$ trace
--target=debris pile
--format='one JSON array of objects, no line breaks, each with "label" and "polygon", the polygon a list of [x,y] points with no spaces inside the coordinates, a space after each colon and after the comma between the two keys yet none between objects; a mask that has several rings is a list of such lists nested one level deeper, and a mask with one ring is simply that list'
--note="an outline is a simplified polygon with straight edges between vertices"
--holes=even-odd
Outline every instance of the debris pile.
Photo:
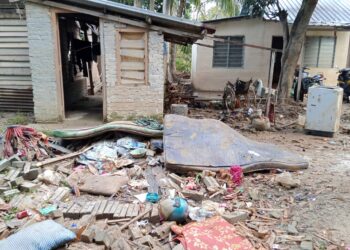
[{"label": "debris pile", "polygon": [[[221,249],[234,245],[240,246],[239,249],[288,249],[293,246],[312,247],[315,241],[300,231],[297,222],[289,221],[293,202],[289,199],[282,199],[277,203],[264,198],[267,191],[258,187],[260,182],[270,183],[271,189],[298,188],[301,184],[293,175],[276,168],[271,173],[242,176],[246,169],[238,160],[224,168],[214,169],[197,168],[179,173],[165,167],[170,153],[185,154],[190,151],[180,151],[190,145],[197,148],[201,145],[192,145],[190,140],[196,137],[175,133],[177,137],[188,136],[179,146],[170,148],[167,139],[170,129],[176,127],[173,119],[165,117],[164,138],[159,140],[160,126],[143,121],[140,125],[147,126],[147,135],[140,136],[141,128],[136,124],[132,124],[133,130],[123,127],[123,131],[119,131],[121,124],[77,131],[55,131],[56,135],[70,139],[54,145],[61,150],[52,151],[51,158],[26,158],[22,152],[32,149],[32,144],[25,144],[19,151],[13,142],[35,138],[36,145],[46,145],[43,140],[50,141],[44,134],[26,128],[7,137],[5,142],[15,148],[13,155],[0,162],[1,187],[0,212],[0,247],[15,246],[24,242],[30,246],[38,241],[35,231],[48,232],[41,240],[51,244],[42,249],[49,249],[64,244],[81,248],[93,249],[100,246],[106,249],[199,249],[197,244],[209,246],[217,245]],[[207,143],[206,147],[214,152],[228,150],[223,148],[217,149]],[[184,122],[182,131],[192,132]],[[237,135],[236,140],[244,140]],[[253,152],[251,158],[258,157]]]}]

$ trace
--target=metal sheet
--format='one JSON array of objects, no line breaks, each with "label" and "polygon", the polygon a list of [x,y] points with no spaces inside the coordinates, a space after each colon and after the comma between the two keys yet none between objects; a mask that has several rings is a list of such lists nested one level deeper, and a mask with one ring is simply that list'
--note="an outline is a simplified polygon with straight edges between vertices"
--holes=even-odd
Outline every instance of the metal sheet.
[{"label": "metal sheet", "polygon": [[240,165],[244,172],[250,172],[277,168],[281,169],[296,170],[303,169],[308,167],[308,162],[304,159],[296,154],[283,149],[279,146],[263,143],[256,142],[245,137],[227,125],[217,120],[209,119],[193,119],[177,115],[166,115],[164,123],[164,147],[166,167],[177,172],[182,172],[190,170],[204,170],[202,169],[218,170],[222,168],[227,168],[233,165]]}]

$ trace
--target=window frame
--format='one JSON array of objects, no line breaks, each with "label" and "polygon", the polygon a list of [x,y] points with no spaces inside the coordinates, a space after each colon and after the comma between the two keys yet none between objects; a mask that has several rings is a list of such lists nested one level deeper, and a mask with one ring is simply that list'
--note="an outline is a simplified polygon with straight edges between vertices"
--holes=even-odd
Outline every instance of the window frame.
[{"label": "window frame", "polygon": [[[337,42],[337,37],[335,36],[306,36],[305,41],[305,49],[303,61],[304,61],[305,66],[313,68],[334,68],[335,59],[335,55]],[[322,52],[321,49],[322,39],[326,39],[327,38],[332,38],[334,42],[333,45],[331,61],[331,63],[330,67],[320,67],[320,53]],[[305,63],[306,49],[306,43],[308,38],[313,38],[318,40],[317,43],[317,50],[316,63],[314,64],[307,64]]]},{"label": "window frame", "polygon": [[[245,49],[243,45],[241,45],[242,57],[240,66],[230,66],[230,43],[228,42],[214,41],[213,45],[212,68],[223,68],[232,69],[236,68],[239,69],[243,69],[245,64]],[[228,46],[227,47],[226,62],[226,66],[216,66],[215,63],[215,44],[216,42],[221,43],[226,43],[224,44]],[[245,42],[245,36],[243,35],[229,35],[227,36],[215,36],[215,38],[228,39],[230,39],[227,41],[231,41],[232,38],[241,38],[242,40],[242,44],[246,43]]]},{"label": "window frame", "polygon": [[[116,32],[116,56],[117,78],[117,85],[130,86],[143,86],[150,85],[149,82],[148,70],[149,66],[148,49],[148,31],[143,29],[131,28],[125,28],[121,29],[117,29]],[[143,58],[144,66],[144,83],[122,83],[122,60],[121,51],[123,48],[121,47],[122,35],[124,33],[130,33],[128,34],[137,33],[142,33],[144,34],[143,38],[144,42],[144,60]]]}]

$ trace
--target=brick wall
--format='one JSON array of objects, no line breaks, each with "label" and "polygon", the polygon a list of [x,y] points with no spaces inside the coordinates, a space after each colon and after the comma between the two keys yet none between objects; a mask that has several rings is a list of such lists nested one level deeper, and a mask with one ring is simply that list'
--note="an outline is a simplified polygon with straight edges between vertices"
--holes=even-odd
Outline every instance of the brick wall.
[{"label": "brick wall", "polygon": [[58,91],[56,81],[57,83],[55,67],[55,57],[54,36],[52,27],[51,16],[49,8],[27,2],[26,6],[26,10],[28,33],[29,52],[32,77],[34,104],[34,113],[36,121],[41,122],[53,122],[61,120],[59,112]]},{"label": "brick wall", "polygon": [[102,52],[105,56],[105,65],[106,73],[105,77],[106,81],[106,103],[107,119],[125,119],[131,116],[143,116],[152,115],[161,116],[163,113],[164,89],[164,75],[163,52],[163,35],[152,31],[148,35],[148,53],[149,57],[148,68],[149,73],[148,77],[149,85],[140,85],[134,86],[130,85],[121,85],[117,83],[117,68],[116,51],[117,47],[116,40],[116,32],[117,28],[127,28],[125,25],[114,22],[106,21],[103,24],[103,30],[101,35],[103,36],[104,45],[102,45]]}]

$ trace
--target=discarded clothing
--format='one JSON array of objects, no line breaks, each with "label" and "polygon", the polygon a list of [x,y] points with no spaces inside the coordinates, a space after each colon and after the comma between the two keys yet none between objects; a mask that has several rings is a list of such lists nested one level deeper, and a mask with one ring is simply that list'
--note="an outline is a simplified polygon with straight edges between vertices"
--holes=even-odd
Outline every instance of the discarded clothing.
[{"label": "discarded clothing", "polygon": [[132,122],[124,121],[120,121],[118,122],[113,122],[101,125],[96,127],[83,129],[71,130],[56,130],[48,132],[50,136],[64,139],[69,140],[74,140],[94,137],[108,132],[117,132],[115,131],[121,132],[148,137],[155,138],[160,138],[163,134],[163,130],[156,130],[147,128],[136,124]]},{"label": "discarded clothing", "polygon": [[308,168],[308,162],[301,157],[294,153],[284,150],[280,146],[264,143],[256,142],[245,137],[224,123],[217,120],[209,119],[193,119],[177,115],[166,115],[164,122],[164,135],[163,139],[164,143],[165,161],[166,167],[177,172],[184,172],[190,170],[207,170],[217,171],[221,168],[228,168],[233,165],[240,165],[244,173],[272,169],[298,170]]},{"label": "discarded clothing", "polygon": [[200,222],[193,222],[186,225],[182,227],[176,225],[171,227],[171,228],[178,236],[175,238],[180,241],[184,248],[188,250],[206,249],[210,249],[245,250],[250,250],[255,249],[248,240],[238,235],[236,231],[235,227],[219,216],[216,216]]},{"label": "discarded clothing", "polygon": [[60,246],[66,243],[75,239],[76,235],[72,232],[59,224],[51,220],[48,220],[31,225],[12,235],[6,239],[0,241],[0,249],[5,250],[14,250],[12,249],[21,250],[46,250],[55,249]]}]

